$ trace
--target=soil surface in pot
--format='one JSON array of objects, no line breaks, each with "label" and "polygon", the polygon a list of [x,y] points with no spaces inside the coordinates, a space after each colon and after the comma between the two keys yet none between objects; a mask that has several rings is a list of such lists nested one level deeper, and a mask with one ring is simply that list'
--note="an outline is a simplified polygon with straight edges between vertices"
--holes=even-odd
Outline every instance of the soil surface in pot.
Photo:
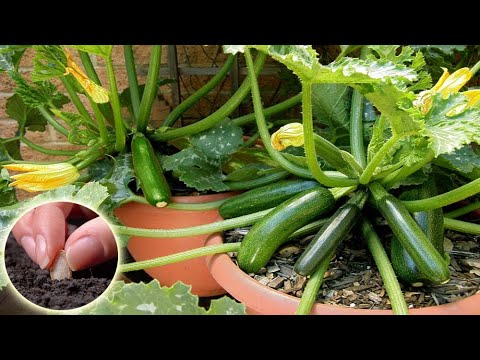
[{"label": "soil surface in pot", "polygon": [[[364,241],[357,234],[353,234],[340,245],[334,258],[331,262],[318,296],[317,302],[361,309],[392,309],[389,300],[379,273]],[[451,258],[450,268],[451,272],[451,279],[447,284],[416,287],[401,283],[402,290],[409,308],[418,308],[443,304],[456,301],[475,294],[480,291],[480,241],[477,237],[446,231],[445,236],[445,249]],[[307,281],[305,277],[296,274],[293,269],[294,264],[314,235],[311,235],[282,245],[268,264],[257,273],[248,275],[264,285],[296,297],[301,297]],[[231,242],[241,241],[250,228],[246,227],[232,230],[225,232],[225,242]],[[384,245],[388,254],[391,234],[379,232],[379,236],[385,240]],[[230,258],[236,263],[236,253],[229,253]]]},{"label": "soil surface in pot", "polygon": [[62,310],[77,308],[93,301],[104,292],[110,283],[116,271],[117,262],[116,258],[94,267],[82,271],[74,272],[71,279],[57,280],[51,280],[50,275],[48,270],[43,270],[29,258],[25,251],[21,247],[12,236],[9,236],[6,246],[5,253],[5,261],[8,275],[12,283],[16,290],[32,303],[49,309]]}]

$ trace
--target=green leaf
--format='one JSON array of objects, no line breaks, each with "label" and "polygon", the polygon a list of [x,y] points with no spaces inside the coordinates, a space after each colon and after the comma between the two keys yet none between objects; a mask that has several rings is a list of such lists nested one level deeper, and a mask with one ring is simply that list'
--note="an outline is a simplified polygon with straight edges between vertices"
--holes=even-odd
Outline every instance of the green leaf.
[{"label": "green leaf", "polygon": [[466,145],[461,148],[457,149],[453,152],[449,154],[443,154],[436,158],[433,162],[434,164],[450,170],[456,171],[460,173],[470,179],[474,180],[480,177],[480,156],[472,149],[470,145]]},{"label": "green leaf", "polygon": [[14,160],[22,160],[21,154],[20,151],[20,144],[19,140],[13,141],[11,141],[5,144],[1,141],[5,139],[0,138],[0,163],[9,163],[13,161]]},{"label": "green leaf", "polygon": [[80,145],[88,145],[92,139],[97,139],[99,135],[97,131],[92,129],[87,120],[81,115],[77,113],[65,112],[54,109],[50,109],[54,114],[65,121],[69,126],[71,128],[68,134],[68,139],[71,144]]},{"label": "green leaf", "polygon": [[208,159],[221,160],[239,149],[243,142],[242,134],[243,135],[242,129],[229,120],[226,119],[207,131],[195,135],[191,137],[191,142],[194,148],[204,153]]},{"label": "green leaf", "polygon": [[349,146],[350,118],[350,112],[352,89],[346,85],[338,84],[316,84],[312,86],[312,110],[317,132],[323,137],[333,143],[340,146]]},{"label": "green leaf", "polygon": [[104,58],[107,58],[111,56],[113,45],[69,45],[72,47],[78,50],[93,54],[98,55]]},{"label": "green leaf", "polygon": [[67,97],[61,93],[57,91],[56,87],[51,83],[46,81],[38,82],[34,84],[31,84],[24,79],[18,72],[9,72],[10,75],[17,85],[14,90],[15,94],[19,95],[26,106],[33,108],[44,107],[51,107],[48,105],[53,104],[58,107],[61,106],[69,101]]},{"label": "green leaf", "polygon": [[368,47],[378,56],[376,58],[372,53],[367,57],[370,59],[383,59],[388,60],[394,63],[403,64],[409,63],[413,62],[414,58],[414,51],[411,47],[407,46],[401,47],[401,52],[398,51],[400,47],[399,45],[369,45]]},{"label": "green leaf", "polygon": [[427,179],[432,169],[431,168],[430,164],[426,164],[428,165],[405,178],[398,181],[396,181],[389,185],[389,189],[395,189],[400,187],[401,186],[408,186],[419,185],[425,182]]},{"label": "green leaf", "polygon": [[111,173],[113,168],[113,160],[109,158],[105,158],[105,159],[98,160],[96,161],[88,167],[88,174],[90,177],[92,181],[100,181],[110,176]]},{"label": "green leaf", "polygon": [[136,177],[133,168],[132,157],[131,153],[125,153],[117,156],[113,161],[113,166],[109,165],[110,171],[106,174],[105,178],[100,180],[100,183],[107,188],[110,195],[109,201],[112,203],[111,207],[115,208],[134,195],[129,187],[129,183]]},{"label": "green leaf", "polygon": [[11,181],[7,170],[3,168],[0,171],[0,202],[1,206],[8,206],[17,203],[16,193],[14,188],[8,186]]},{"label": "green leaf", "polygon": [[162,163],[163,168],[168,171],[173,171],[174,174],[189,187],[193,187],[200,191],[206,190],[221,191],[225,191],[229,189],[223,182],[227,177],[221,172],[221,162],[215,159],[210,159],[201,151],[193,147],[189,147],[176,154],[166,157]]},{"label": "green leaf", "polygon": [[231,54],[235,55],[235,54],[239,53],[243,53],[245,50],[246,45],[223,45],[223,49],[224,53]]},{"label": "green leaf", "polygon": [[17,93],[8,98],[6,106],[6,112],[9,116],[11,118],[17,121],[19,125],[19,129],[23,129],[26,128],[32,131],[45,131],[47,123],[46,120],[36,108],[27,107],[22,99]]},{"label": "green leaf", "polygon": [[22,45],[0,45],[0,72],[5,71],[16,71],[18,68],[21,59],[25,51],[28,46]]},{"label": "green leaf", "polygon": [[102,295],[93,306],[80,311],[84,314],[105,315],[215,315],[241,315],[245,314],[245,306],[227,297],[219,299],[212,300],[210,308],[208,311],[198,305],[198,296],[192,295],[190,291],[191,287],[179,282],[170,287],[160,287],[158,280],[153,280],[149,283],[132,283],[116,282],[114,286],[108,295]]},{"label": "green leaf", "polygon": [[200,191],[206,190],[221,191],[228,190],[228,186],[223,183],[226,178],[222,171],[223,166],[227,161],[230,155],[240,148],[243,143],[242,130],[228,119],[226,119],[215,126],[201,133],[192,136],[190,140],[191,146],[173,155],[164,157],[162,165],[165,170],[170,171],[188,186],[193,187]]},{"label": "green leaf", "polygon": [[34,69],[31,76],[32,81],[36,82],[41,81],[49,80],[56,77],[63,76],[66,70],[66,57],[61,47],[57,45],[37,45],[32,47],[37,51],[33,59]]},{"label": "green leaf", "polygon": [[446,153],[450,153],[466,144],[473,142],[480,143],[480,107],[470,107],[459,114],[454,116],[448,116],[449,111],[465,104],[468,100],[461,93],[451,94],[447,99],[443,99],[440,93],[433,96],[432,107],[425,117],[425,128],[422,134],[428,137],[430,142],[429,146],[433,149],[435,156]]}]

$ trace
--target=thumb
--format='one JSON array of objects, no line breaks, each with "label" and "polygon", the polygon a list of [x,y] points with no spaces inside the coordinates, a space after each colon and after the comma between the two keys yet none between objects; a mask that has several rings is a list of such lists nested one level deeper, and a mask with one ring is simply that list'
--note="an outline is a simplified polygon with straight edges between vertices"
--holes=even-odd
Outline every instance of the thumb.
[{"label": "thumb", "polygon": [[85,223],[73,232],[67,240],[65,244],[66,257],[70,268],[74,271],[78,271],[101,263],[113,258],[117,255],[117,247],[115,238],[109,226],[100,216]]}]

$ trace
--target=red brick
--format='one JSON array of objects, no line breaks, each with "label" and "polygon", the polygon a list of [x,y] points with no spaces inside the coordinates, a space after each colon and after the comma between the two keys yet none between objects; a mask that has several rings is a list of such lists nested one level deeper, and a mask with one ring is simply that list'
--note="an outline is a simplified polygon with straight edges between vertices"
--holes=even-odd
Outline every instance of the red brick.
[{"label": "red brick", "polygon": [[25,137],[29,140],[35,143],[35,144],[42,145],[48,144],[52,142],[52,139],[49,132],[47,128],[46,127],[46,131],[31,131],[27,130],[25,134]]},{"label": "red brick", "polygon": [[14,120],[11,120],[4,119],[0,120],[0,137],[5,138],[7,138],[14,137],[18,127],[18,123]]},{"label": "red brick", "polygon": [[6,113],[6,105],[8,98],[12,95],[10,94],[0,94],[0,119],[9,118],[9,117]]}]

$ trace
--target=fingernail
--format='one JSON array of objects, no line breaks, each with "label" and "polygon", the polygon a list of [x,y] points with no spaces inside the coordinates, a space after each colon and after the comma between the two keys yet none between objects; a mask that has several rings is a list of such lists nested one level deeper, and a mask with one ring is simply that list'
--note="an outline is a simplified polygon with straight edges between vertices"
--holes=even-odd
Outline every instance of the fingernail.
[{"label": "fingernail", "polygon": [[102,244],[99,241],[92,237],[84,237],[79,239],[71,245],[69,247],[66,254],[69,267],[74,271],[81,270],[88,267],[95,265],[101,262],[105,259],[104,248]]},{"label": "fingernail", "polygon": [[30,258],[34,261],[36,261],[36,247],[34,238],[31,236],[24,236],[20,238],[20,243]]},{"label": "fingernail", "polygon": [[46,239],[41,235],[37,235],[36,238],[36,256],[37,262],[41,268],[41,269],[45,269],[50,262],[50,258],[48,257]]}]

